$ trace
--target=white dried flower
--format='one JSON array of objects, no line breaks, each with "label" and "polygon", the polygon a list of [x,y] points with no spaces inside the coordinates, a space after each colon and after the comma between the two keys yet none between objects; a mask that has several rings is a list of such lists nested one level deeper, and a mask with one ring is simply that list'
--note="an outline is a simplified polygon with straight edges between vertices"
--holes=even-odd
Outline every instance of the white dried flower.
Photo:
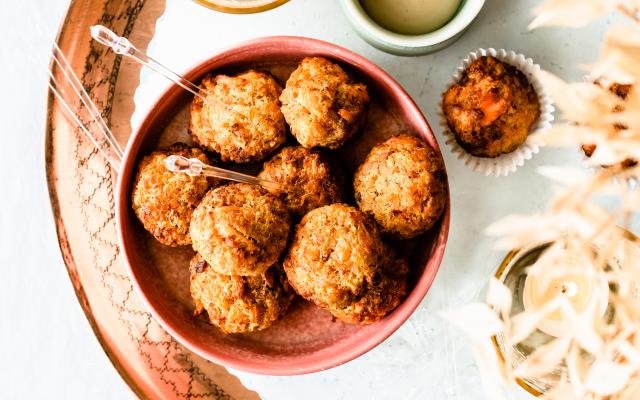
[{"label": "white dried flower", "polygon": [[[589,399],[600,400],[634,400],[640,397],[640,242],[622,229],[640,209],[640,189],[634,190],[629,180],[640,182],[640,77],[640,0],[547,0],[536,8],[532,28],[548,25],[579,26],[610,12],[618,11],[635,23],[613,27],[606,36],[602,53],[589,72],[594,82],[567,83],[548,73],[541,73],[541,80],[561,111],[564,121],[532,138],[547,145],[574,148],[588,144],[591,171],[554,167],[541,168],[539,172],[560,186],[560,191],[545,211],[537,214],[509,216],[487,227],[487,233],[497,237],[496,246],[508,249],[530,248],[535,245],[550,244],[527,272],[540,286],[537,290],[543,293],[555,279],[565,276],[582,276],[604,285],[595,285],[592,295],[604,300],[597,302],[608,306],[612,311],[604,315],[593,306],[577,312],[565,297],[559,296],[516,315],[511,315],[512,297],[507,288],[494,278],[490,281],[486,305],[476,303],[446,314],[446,318],[459,327],[470,337],[483,374],[497,374],[503,381],[514,382],[516,377],[529,379],[543,377],[562,371],[555,384],[542,398],[553,400]],[[551,313],[563,315],[569,328],[552,341],[540,346],[523,361],[513,348],[526,340]],[[596,198],[604,195],[619,199],[619,208],[612,212],[596,204]],[[497,357],[491,341],[497,334],[503,346],[505,361]],[[499,398],[494,384],[489,384],[490,398]]]}]

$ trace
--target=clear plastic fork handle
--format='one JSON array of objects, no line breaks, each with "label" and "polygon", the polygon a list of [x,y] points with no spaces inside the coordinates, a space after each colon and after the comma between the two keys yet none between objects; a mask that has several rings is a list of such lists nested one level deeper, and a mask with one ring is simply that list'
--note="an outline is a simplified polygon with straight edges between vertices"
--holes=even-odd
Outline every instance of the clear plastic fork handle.
[{"label": "clear plastic fork handle", "polygon": [[173,154],[167,157],[164,161],[166,168],[170,171],[176,173],[184,173],[190,176],[198,176],[202,175],[222,179],[262,186],[269,190],[279,190],[279,185],[277,183],[234,171],[208,165],[196,158],[187,158],[183,156]]},{"label": "clear plastic fork handle", "polygon": [[113,49],[114,53],[130,57],[143,65],[147,66],[184,89],[206,102],[206,98],[199,93],[199,89],[197,85],[178,74],[172,71],[132,45],[128,39],[119,36],[104,26],[100,25],[95,25],[90,28],[92,38],[102,44]]},{"label": "clear plastic fork handle", "polygon": [[117,54],[134,56],[137,49],[132,45],[128,39],[118,36],[112,31],[101,25],[95,25],[90,27],[91,35],[93,39],[104,45],[113,49]]}]

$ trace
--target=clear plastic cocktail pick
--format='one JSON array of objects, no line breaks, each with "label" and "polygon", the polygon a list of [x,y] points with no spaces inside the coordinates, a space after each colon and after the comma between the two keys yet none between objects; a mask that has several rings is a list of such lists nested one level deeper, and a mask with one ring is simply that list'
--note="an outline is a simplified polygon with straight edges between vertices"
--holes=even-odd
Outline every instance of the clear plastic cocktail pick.
[{"label": "clear plastic cocktail pick", "polygon": [[115,53],[129,57],[143,65],[147,66],[184,89],[206,102],[206,98],[199,93],[199,89],[197,85],[167,68],[144,53],[131,44],[129,40],[123,37],[118,36],[113,32],[107,28],[101,25],[95,25],[90,28],[92,38],[102,44],[112,49]]},{"label": "clear plastic cocktail pick", "polygon": [[[111,48],[115,53],[129,57],[142,64],[149,67],[163,76],[206,102],[206,98],[199,93],[199,89],[197,85],[176,73],[170,70],[141,51],[131,44],[128,39],[118,36],[113,32],[107,28],[101,25],[95,25],[90,28],[92,38],[104,45]],[[165,164],[168,170],[175,173],[185,173],[191,176],[203,175],[228,180],[258,185],[262,186],[268,189],[276,189],[280,186],[277,183],[260,179],[253,176],[240,173],[208,165],[195,158],[189,159],[185,157],[176,155],[171,155],[165,160]]]},{"label": "clear plastic cocktail pick", "polygon": [[262,179],[249,175],[216,167],[208,165],[196,158],[187,158],[183,156],[175,155],[171,155],[165,159],[165,165],[168,170],[175,173],[184,173],[190,176],[200,176],[200,175],[234,181],[244,183],[252,184],[261,186],[269,190],[277,190],[280,186],[275,182]]},{"label": "clear plastic cocktail pick", "polygon": [[[123,154],[122,148],[118,142],[95,104],[92,100],[72,68],[69,62],[57,43],[55,43],[52,52],[53,65],[49,72],[50,77],[49,86],[59,103],[74,121],[86,136],[106,158],[115,170],[119,170]],[[54,73],[54,69],[59,73]]]}]

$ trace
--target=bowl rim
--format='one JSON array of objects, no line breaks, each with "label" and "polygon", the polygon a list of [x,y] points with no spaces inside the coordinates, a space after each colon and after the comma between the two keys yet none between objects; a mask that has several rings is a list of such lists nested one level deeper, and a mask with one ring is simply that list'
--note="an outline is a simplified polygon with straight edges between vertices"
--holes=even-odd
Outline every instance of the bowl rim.
[{"label": "bowl rim", "polygon": [[[142,139],[141,133],[147,131],[157,117],[153,111],[157,109],[177,92],[183,90],[174,84],[170,84],[153,104],[143,121],[129,139],[124,153],[123,160],[116,184],[115,201],[118,240],[125,267],[139,296],[146,307],[163,328],[185,347],[204,358],[224,366],[247,372],[264,375],[281,376],[306,374],[326,370],[348,362],[364,354],[384,341],[400,327],[416,310],[428,292],[441,265],[448,238],[450,219],[450,189],[447,190],[447,200],[446,207],[440,219],[440,230],[435,232],[431,252],[425,263],[425,269],[416,281],[413,288],[396,308],[381,321],[386,322],[378,329],[347,349],[338,353],[325,353],[319,358],[315,357],[293,365],[260,360],[246,360],[207,350],[181,332],[164,318],[159,310],[148,297],[130,258],[130,248],[125,239],[125,234],[122,228],[129,214],[130,202],[128,194],[125,189],[135,173],[135,164],[138,154],[133,152],[133,147],[138,147]],[[224,59],[230,55],[249,51],[265,44],[303,48],[311,46],[315,49],[320,49],[318,56],[340,58],[343,62],[360,68],[400,98],[403,107],[409,107],[410,111],[417,116],[422,129],[420,135],[442,156],[436,137],[420,109],[406,91],[388,74],[372,62],[349,50],[331,43],[311,38],[296,36],[269,36],[241,42],[217,52],[214,56],[201,60],[188,69],[185,75],[189,76],[205,66]]]},{"label": "bowl rim", "polygon": [[485,0],[468,0],[460,6],[453,18],[440,28],[432,32],[418,35],[412,35],[400,34],[389,30],[383,27],[373,20],[365,11],[360,3],[360,0],[341,0],[345,11],[348,17],[356,28],[364,31],[368,36],[388,45],[407,48],[421,48],[428,47],[443,43],[453,38],[465,30],[475,19],[485,4]]},{"label": "bowl rim", "polygon": [[254,0],[250,2],[243,2],[250,4],[245,4],[227,0],[193,0],[198,4],[209,9],[226,13],[235,14],[246,14],[262,12],[281,6],[290,0]]}]

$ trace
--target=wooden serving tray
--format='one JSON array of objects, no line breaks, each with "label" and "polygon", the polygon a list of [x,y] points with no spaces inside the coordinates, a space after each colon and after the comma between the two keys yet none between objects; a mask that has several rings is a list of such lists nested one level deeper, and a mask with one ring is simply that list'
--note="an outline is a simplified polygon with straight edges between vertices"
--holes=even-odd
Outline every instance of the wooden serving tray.
[{"label": "wooden serving tray", "polygon": [[[114,216],[114,188],[116,176],[103,157],[67,116],[50,94],[48,98],[45,149],[47,181],[61,252],[79,301],[95,334],[113,365],[139,398],[170,398],[258,399],[257,394],[244,388],[238,380],[224,369],[193,354],[180,345],[155,322],[134,291],[119,254]],[[87,90],[123,146],[131,133],[130,120],[134,108],[133,94],[139,82],[139,65],[115,56],[113,52],[90,40],[89,27],[94,24],[103,24],[119,34],[128,37],[143,50],[153,35],[156,20],[164,12],[165,0],[73,0],[60,29],[58,43]]]}]

